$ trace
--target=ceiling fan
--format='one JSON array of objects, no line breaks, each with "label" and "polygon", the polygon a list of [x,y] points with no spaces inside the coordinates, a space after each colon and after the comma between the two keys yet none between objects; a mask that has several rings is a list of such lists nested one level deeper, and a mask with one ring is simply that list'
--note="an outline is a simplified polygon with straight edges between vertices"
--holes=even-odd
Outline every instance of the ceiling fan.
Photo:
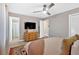
[{"label": "ceiling fan", "polygon": [[50,15],[52,14],[48,12],[49,10],[50,9],[56,4],[52,3],[51,4],[47,6],[45,3],[43,6],[43,10],[37,11],[32,12],[32,13],[36,13],[40,12],[44,13],[48,15]]}]

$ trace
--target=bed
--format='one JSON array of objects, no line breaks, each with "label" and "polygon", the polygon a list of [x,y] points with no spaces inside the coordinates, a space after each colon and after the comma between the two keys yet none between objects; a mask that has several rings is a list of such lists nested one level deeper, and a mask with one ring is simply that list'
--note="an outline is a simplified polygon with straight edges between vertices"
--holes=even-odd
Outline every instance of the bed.
[{"label": "bed", "polygon": [[77,40],[79,40],[79,35],[75,35],[71,37],[66,39],[59,37],[58,37],[44,38],[32,41],[28,42],[24,47],[24,48],[27,53],[27,55],[71,55],[71,50],[73,43]]},{"label": "bed", "polygon": [[49,38],[44,38],[37,40],[29,42],[28,41],[28,45],[27,43],[24,47],[28,55],[60,55],[62,51],[62,47],[63,41],[65,39],[57,37],[56,37],[53,37]]},{"label": "bed", "polygon": [[[79,40],[79,35],[75,35],[75,36],[70,37],[66,39],[65,39],[61,37],[57,37],[43,38],[39,39],[31,41],[30,40],[27,44],[26,42],[23,46],[16,48],[20,50],[16,51],[20,54],[18,55],[27,55],[25,54],[30,55],[70,55],[76,53],[74,52],[76,49],[76,46],[74,50],[73,48],[74,48],[75,41]],[[10,53],[12,53],[9,55],[17,55],[16,52],[15,54],[13,48]],[[22,50],[19,49],[20,47],[21,49]],[[76,51],[76,52],[77,52],[78,51]]]}]

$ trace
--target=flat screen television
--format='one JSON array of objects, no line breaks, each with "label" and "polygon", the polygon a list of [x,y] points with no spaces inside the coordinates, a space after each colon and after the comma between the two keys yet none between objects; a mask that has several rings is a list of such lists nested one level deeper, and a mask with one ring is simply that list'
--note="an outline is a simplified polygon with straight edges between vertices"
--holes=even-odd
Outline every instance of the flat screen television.
[{"label": "flat screen television", "polygon": [[25,22],[25,29],[36,29],[36,23],[32,22]]}]

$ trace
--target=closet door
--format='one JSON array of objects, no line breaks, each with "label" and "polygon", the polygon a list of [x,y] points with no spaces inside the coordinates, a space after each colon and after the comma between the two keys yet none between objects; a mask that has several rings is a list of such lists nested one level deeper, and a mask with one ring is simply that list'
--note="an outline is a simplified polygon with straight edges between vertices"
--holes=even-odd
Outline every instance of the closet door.
[{"label": "closet door", "polygon": [[69,36],[72,36],[76,34],[79,34],[79,14],[73,14],[69,16]]}]

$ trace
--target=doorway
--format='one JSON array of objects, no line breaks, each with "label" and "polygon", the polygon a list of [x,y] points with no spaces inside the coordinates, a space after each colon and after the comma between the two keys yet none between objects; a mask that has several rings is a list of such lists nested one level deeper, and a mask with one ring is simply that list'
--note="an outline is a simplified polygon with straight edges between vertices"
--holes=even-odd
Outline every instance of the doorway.
[{"label": "doorway", "polygon": [[73,14],[69,15],[69,36],[74,36],[75,34],[79,34],[79,13],[75,14]]},{"label": "doorway", "polygon": [[9,40],[10,42],[13,41],[21,39],[20,38],[20,21],[19,17],[15,17],[9,16]]},{"label": "doorway", "polygon": [[40,20],[40,38],[45,37],[49,37],[49,21],[47,20]]}]

